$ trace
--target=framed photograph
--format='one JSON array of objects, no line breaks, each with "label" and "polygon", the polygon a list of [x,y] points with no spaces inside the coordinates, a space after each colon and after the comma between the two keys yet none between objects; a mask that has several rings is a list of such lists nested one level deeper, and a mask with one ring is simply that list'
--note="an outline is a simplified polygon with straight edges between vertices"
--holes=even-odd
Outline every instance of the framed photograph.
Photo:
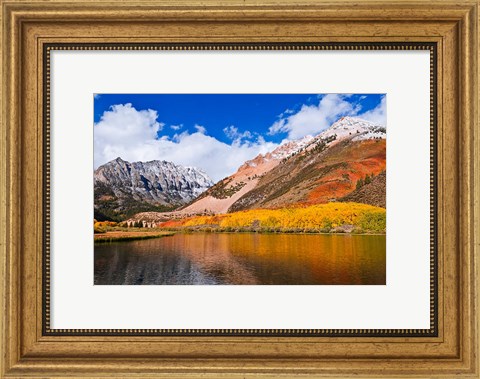
[{"label": "framed photograph", "polygon": [[478,287],[480,152],[478,120],[478,2],[338,3],[186,1],[62,2],[32,1],[2,1],[3,46],[2,59],[1,213],[2,249],[2,377],[286,377],[478,377]]},{"label": "framed photograph", "polygon": [[[380,94],[123,94],[95,94],[94,99],[94,260],[94,284],[211,285],[386,285],[386,94]],[[157,120],[160,114],[165,118],[160,124]]]}]

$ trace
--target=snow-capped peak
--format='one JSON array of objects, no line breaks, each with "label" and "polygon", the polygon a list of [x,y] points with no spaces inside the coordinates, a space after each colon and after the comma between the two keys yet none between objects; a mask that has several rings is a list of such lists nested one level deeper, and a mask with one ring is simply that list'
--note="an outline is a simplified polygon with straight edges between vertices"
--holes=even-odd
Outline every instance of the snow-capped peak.
[{"label": "snow-capped peak", "polygon": [[194,167],[186,167],[165,161],[156,160],[145,162],[129,162],[118,158],[99,167],[94,173],[94,182],[96,186],[106,186],[120,198],[126,194],[133,196],[136,200],[149,201],[153,201],[166,204],[173,203],[183,204],[190,201],[202,193],[214,184],[211,178],[203,171]]},{"label": "snow-capped peak", "polygon": [[304,150],[309,150],[315,147],[316,143],[321,140],[332,145],[342,140],[349,138],[353,141],[372,139],[382,139],[386,138],[386,129],[381,125],[377,124],[358,118],[345,116],[341,118],[330,126],[330,127],[314,137],[310,135],[304,137],[297,140],[288,141],[283,143],[272,151],[265,154],[260,154],[253,159],[245,162],[239,169],[238,172],[254,169],[259,175],[268,170],[282,160],[290,157]]},{"label": "snow-capped peak", "polygon": [[314,139],[314,136],[308,135],[300,139],[286,142],[282,144],[276,148],[272,151],[264,154],[260,154],[252,160],[247,161],[241,166],[239,170],[241,170],[247,167],[256,167],[266,162],[273,161],[279,161],[292,155],[298,152],[302,149],[307,147]]},{"label": "snow-capped peak", "polygon": [[335,136],[337,141],[351,137],[353,141],[368,139],[382,139],[386,138],[386,130],[384,126],[377,124],[358,118],[345,116],[341,118],[330,126],[329,128],[319,134],[317,138],[327,139],[331,137]]},{"label": "snow-capped peak", "polygon": [[287,157],[297,152],[306,147],[313,141],[314,137],[310,135],[308,135],[300,139],[286,142],[281,145],[271,152],[272,158],[277,159],[282,159]]}]

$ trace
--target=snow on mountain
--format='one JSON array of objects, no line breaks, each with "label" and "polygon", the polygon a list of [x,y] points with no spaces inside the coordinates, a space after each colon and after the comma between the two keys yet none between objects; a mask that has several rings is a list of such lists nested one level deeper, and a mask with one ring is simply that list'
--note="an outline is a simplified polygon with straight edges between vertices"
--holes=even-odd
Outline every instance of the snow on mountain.
[{"label": "snow on mountain", "polygon": [[287,142],[283,144],[277,148],[273,151],[272,151],[271,155],[273,159],[281,159],[286,158],[306,147],[314,140],[314,136],[308,135],[297,140]]},{"label": "snow on mountain", "polygon": [[354,141],[369,139],[386,139],[386,128],[381,125],[372,123],[362,119],[351,117],[342,117],[327,129],[319,134],[316,138],[327,139],[334,136],[336,137],[336,141],[340,141],[350,137]]},{"label": "snow on mountain", "polygon": [[167,205],[179,205],[187,203],[195,198],[214,184],[205,172],[193,167],[186,167],[169,162],[163,161],[135,162],[131,163],[118,158],[99,167],[94,173],[94,185],[98,193],[104,191],[110,192],[118,198],[132,197],[134,200]]},{"label": "snow on mountain", "polygon": [[313,148],[316,142],[321,140],[328,141],[332,141],[331,145],[350,137],[354,141],[370,139],[386,139],[386,130],[384,126],[361,119],[352,117],[342,117],[327,129],[315,136],[308,135],[300,139],[286,142],[281,145],[271,152],[259,155],[253,159],[245,162],[239,169],[237,174],[249,167],[256,168],[257,174],[261,175],[261,171],[270,170],[272,165],[266,165],[267,162],[276,161],[277,163],[283,159],[288,158],[301,151]]},{"label": "snow on mountain", "polygon": [[313,136],[308,135],[298,140],[290,141],[284,143],[272,151],[265,154],[260,154],[252,160],[247,161],[238,169],[237,173],[241,173],[241,172],[250,168],[256,168],[255,173],[260,176],[264,171],[272,168],[272,165],[268,163],[273,161],[275,165],[276,164],[283,159],[288,157],[296,153],[310,145],[314,138]]},{"label": "snow on mountain", "polygon": [[[358,118],[350,117],[343,117],[334,123],[327,129],[315,136],[308,135],[300,139],[284,143],[271,152],[259,155],[253,159],[245,162],[234,174],[218,183],[197,200],[182,210],[186,212],[201,212],[207,210],[216,213],[225,213],[240,198],[255,188],[262,177],[267,173],[274,169],[282,162],[304,151],[309,152],[317,150],[319,145],[331,147],[344,140],[349,139],[353,141],[358,141],[372,139],[386,139],[386,131],[384,127]],[[221,194],[229,194],[224,196]]]}]

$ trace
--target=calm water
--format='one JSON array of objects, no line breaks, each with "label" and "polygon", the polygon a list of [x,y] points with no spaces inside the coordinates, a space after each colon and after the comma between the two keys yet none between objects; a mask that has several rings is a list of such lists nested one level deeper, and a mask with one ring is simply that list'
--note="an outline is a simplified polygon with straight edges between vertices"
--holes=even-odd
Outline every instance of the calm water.
[{"label": "calm water", "polygon": [[335,284],[386,284],[386,236],[265,234],[199,234],[180,234],[163,238],[95,245],[95,284],[165,284],[169,285],[202,284],[274,284],[278,285],[307,284],[311,285],[318,284],[328,285]]}]

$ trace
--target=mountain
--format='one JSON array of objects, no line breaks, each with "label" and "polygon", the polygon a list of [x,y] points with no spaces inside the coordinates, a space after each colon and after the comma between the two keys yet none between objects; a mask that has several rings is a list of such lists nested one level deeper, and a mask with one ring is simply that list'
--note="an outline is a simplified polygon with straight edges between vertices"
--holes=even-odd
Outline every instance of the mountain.
[{"label": "mountain", "polygon": [[283,144],[271,152],[259,155],[253,159],[245,162],[242,166],[240,166],[236,173],[222,180],[205,192],[196,200],[181,210],[187,213],[208,212],[219,213],[223,213],[227,212],[231,205],[247,193],[253,190],[257,185],[262,177],[268,172],[274,169],[281,161],[290,157],[310,145],[315,138],[311,136],[307,136],[301,139]]},{"label": "mountain", "polygon": [[353,191],[339,200],[343,202],[351,202],[362,203],[376,206],[386,208],[386,172],[384,171],[378,175],[372,178],[370,182],[363,185]]},{"label": "mountain", "polygon": [[98,220],[107,219],[118,220],[139,212],[150,211],[164,211],[171,210],[190,202],[214,184],[207,174],[195,167],[184,167],[167,161],[129,162],[118,158],[101,166],[94,171],[94,194],[95,216]]},{"label": "mountain", "polygon": [[[206,191],[190,204],[180,211],[188,214],[205,212],[220,213],[259,208],[276,208],[294,205],[309,205],[334,201],[342,201],[349,194],[357,190],[364,181],[369,183],[386,169],[386,131],[385,127],[358,118],[344,117],[316,136],[307,136],[299,140],[287,142],[270,153],[260,155],[242,165],[236,173],[222,180]],[[358,195],[358,201],[371,205],[371,197]],[[376,204],[384,204],[385,190],[383,193],[383,200],[378,197],[382,195],[381,191],[377,191]]]}]

